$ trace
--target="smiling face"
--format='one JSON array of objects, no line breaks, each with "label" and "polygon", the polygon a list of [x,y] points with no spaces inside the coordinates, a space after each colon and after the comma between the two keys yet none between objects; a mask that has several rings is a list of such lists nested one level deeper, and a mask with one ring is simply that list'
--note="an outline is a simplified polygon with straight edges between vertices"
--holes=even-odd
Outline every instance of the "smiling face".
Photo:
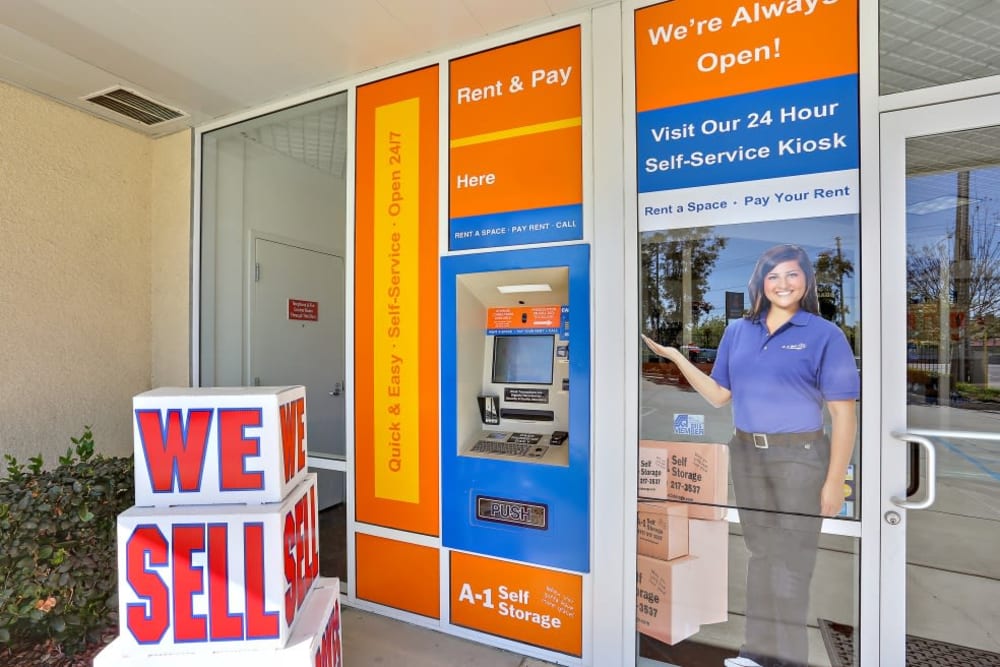
[{"label": "smiling face", "polygon": [[807,279],[804,272],[797,261],[786,261],[778,264],[764,276],[763,286],[765,298],[770,302],[772,308],[793,312],[798,310],[801,302],[805,295]]}]

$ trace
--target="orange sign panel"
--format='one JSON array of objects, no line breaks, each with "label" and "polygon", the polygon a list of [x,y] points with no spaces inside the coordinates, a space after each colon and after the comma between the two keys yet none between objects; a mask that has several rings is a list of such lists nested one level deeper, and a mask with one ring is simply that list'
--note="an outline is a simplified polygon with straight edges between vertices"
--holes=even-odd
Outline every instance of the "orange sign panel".
[{"label": "orange sign panel", "polygon": [[435,66],[359,87],[357,95],[356,208],[356,486],[357,517],[360,521],[431,535],[439,534],[437,427],[438,365],[437,264],[439,73]]},{"label": "orange sign panel", "polygon": [[712,2],[676,0],[635,10],[636,86],[638,112],[857,73],[857,3],[853,0],[813,0],[798,2],[773,1],[748,3],[741,0],[716,0]]},{"label": "orange sign panel", "polygon": [[549,306],[499,307],[489,308],[487,312],[487,329],[545,329],[558,328],[561,323],[561,306],[557,305]]},{"label": "orange sign panel", "polygon": [[580,30],[578,26],[453,60],[450,64],[450,218],[456,218],[538,208],[579,204],[582,200],[582,150]]},{"label": "orange sign panel", "polygon": [[457,552],[452,552],[450,558],[450,617],[453,624],[576,656],[582,656],[582,576]]},{"label": "orange sign panel", "polygon": [[358,598],[433,618],[440,618],[440,562],[438,549],[365,534],[356,533],[356,589]]}]

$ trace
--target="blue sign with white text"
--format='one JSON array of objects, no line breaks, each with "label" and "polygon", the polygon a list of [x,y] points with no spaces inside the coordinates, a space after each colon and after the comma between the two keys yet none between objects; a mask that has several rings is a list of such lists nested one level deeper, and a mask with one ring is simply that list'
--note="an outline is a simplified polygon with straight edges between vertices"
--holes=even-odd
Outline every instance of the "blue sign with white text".
[{"label": "blue sign with white text", "polygon": [[849,75],[712,100],[647,111],[637,114],[638,189],[640,193],[853,169],[859,167],[857,75]]},{"label": "blue sign with white text", "polygon": [[557,242],[582,239],[582,204],[490,214],[451,219],[449,250],[462,250]]}]

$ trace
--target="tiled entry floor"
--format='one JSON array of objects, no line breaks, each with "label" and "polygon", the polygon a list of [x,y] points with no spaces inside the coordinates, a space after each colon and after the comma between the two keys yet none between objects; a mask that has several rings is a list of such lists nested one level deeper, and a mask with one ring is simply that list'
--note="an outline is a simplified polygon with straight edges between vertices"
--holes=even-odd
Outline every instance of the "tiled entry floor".
[{"label": "tiled entry floor", "polygon": [[[348,667],[550,667],[550,663],[477,643],[379,615],[346,606],[342,606],[344,665]],[[320,512],[321,575],[345,577],[346,572],[346,507],[342,504]]]},{"label": "tiled entry floor", "polygon": [[550,667],[550,663],[473,642],[375,614],[344,606],[342,612],[344,667]]}]

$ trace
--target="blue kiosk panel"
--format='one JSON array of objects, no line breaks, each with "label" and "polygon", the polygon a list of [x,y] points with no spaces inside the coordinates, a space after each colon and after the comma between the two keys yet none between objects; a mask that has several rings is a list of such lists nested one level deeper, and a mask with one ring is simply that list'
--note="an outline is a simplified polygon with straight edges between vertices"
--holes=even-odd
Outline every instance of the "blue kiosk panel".
[{"label": "blue kiosk panel", "polygon": [[[441,265],[442,539],[447,548],[583,573],[590,570],[590,325],[589,245],[583,244],[443,257]],[[555,283],[551,293],[527,293],[536,281]],[[558,321],[543,319],[553,312],[559,313]],[[501,318],[513,314],[514,320],[506,324]]]}]

